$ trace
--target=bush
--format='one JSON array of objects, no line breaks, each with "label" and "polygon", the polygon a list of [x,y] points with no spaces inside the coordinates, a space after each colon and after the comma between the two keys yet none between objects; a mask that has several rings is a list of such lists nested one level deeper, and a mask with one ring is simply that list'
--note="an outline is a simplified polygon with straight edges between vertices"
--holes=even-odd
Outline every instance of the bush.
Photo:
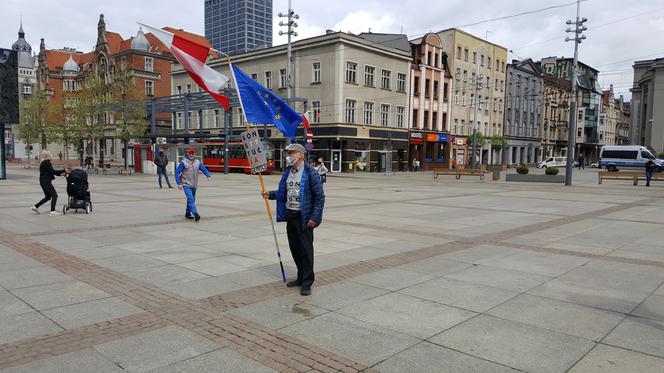
[{"label": "bush", "polygon": [[529,170],[529,169],[526,165],[522,164],[516,168],[517,173],[520,174],[528,174]]},{"label": "bush", "polygon": [[545,171],[545,174],[548,175],[557,175],[559,173],[559,169],[556,167],[547,167]]}]

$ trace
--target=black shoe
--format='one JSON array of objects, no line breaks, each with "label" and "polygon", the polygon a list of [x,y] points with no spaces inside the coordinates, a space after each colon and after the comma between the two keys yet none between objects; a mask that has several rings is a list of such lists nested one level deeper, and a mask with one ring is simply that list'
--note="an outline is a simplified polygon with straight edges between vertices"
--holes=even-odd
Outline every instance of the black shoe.
[{"label": "black shoe", "polygon": [[286,285],[288,288],[301,286],[301,283],[298,281],[290,281],[286,283]]},{"label": "black shoe", "polygon": [[303,288],[300,290],[300,294],[303,296],[307,296],[311,295],[311,288]]},{"label": "black shoe", "polygon": [[195,213],[194,216],[196,222],[198,222],[201,218],[199,214]]},{"label": "black shoe", "polygon": [[190,214],[185,214],[185,218],[190,219],[194,219],[194,217]]}]

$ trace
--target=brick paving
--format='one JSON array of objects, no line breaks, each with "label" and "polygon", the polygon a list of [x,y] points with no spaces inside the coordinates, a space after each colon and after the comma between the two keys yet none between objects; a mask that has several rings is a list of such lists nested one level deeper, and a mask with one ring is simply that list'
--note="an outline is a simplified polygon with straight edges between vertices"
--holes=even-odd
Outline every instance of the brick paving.
[{"label": "brick paving", "polygon": [[[22,234],[0,229],[0,245],[7,247],[144,310],[139,314],[97,323],[48,335],[0,345],[0,368],[21,365],[32,361],[60,355],[172,325],[178,325],[221,346],[230,348],[253,360],[279,371],[294,372],[371,371],[367,366],[227,312],[233,309],[294,293],[278,281],[228,292],[198,300],[191,300],[153,285],[147,284],[120,273],[30,239],[31,236],[84,232],[89,229],[70,228]],[[473,237],[465,237],[453,234],[435,233],[415,229],[389,228],[392,232],[452,240],[450,242],[366,260],[317,272],[317,286],[335,283],[363,275],[440,255],[464,250],[482,244],[499,244],[515,237],[588,219],[600,217],[646,204],[646,200],[639,203],[620,203],[606,208],[519,227]],[[533,245],[509,243],[511,247],[527,250],[633,264],[662,267],[664,263],[658,261],[593,254]],[[111,225],[98,228],[109,231],[181,223],[181,220],[166,219],[148,223]],[[380,230],[385,228],[379,225],[327,219],[330,224]],[[212,220],[257,216],[256,211],[206,218]],[[364,201],[354,206],[372,206],[382,203]],[[105,193],[109,195],[122,196],[118,193]],[[237,211],[241,208],[228,208]]]}]

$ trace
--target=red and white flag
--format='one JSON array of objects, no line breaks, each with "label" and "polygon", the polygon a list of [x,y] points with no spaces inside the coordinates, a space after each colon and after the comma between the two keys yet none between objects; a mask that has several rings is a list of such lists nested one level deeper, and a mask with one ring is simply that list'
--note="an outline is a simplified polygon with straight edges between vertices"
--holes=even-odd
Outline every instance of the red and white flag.
[{"label": "red and white flag", "polygon": [[190,40],[160,29],[154,28],[145,24],[139,23],[168,47],[174,56],[187,72],[190,76],[200,87],[211,95],[228,111],[229,109],[229,101],[227,97],[218,93],[227,86],[226,85],[229,80],[226,76],[217,72],[205,64],[210,48]]}]

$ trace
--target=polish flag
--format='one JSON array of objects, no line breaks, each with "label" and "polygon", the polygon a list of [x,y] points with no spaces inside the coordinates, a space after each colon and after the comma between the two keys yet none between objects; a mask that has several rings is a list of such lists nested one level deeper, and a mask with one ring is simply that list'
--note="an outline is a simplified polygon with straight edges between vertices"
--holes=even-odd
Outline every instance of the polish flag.
[{"label": "polish flag", "polygon": [[211,95],[228,111],[229,109],[229,101],[227,97],[218,93],[227,86],[226,85],[229,80],[226,76],[217,72],[205,64],[210,48],[182,37],[180,37],[169,32],[140,23],[138,24],[144,27],[168,47],[174,56],[198,85],[200,87]]}]

